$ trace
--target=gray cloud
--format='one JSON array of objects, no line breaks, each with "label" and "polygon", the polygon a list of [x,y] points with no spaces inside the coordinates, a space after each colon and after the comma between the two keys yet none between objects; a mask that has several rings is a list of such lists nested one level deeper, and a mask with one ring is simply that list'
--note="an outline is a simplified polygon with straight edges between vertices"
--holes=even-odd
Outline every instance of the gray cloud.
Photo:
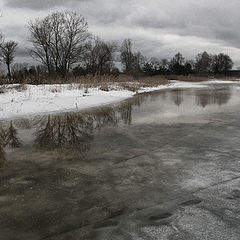
[{"label": "gray cloud", "polygon": [[232,0],[227,2],[224,0],[173,0],[169,1],[163,0],[101,0],[44,0],[40,1],[32,0],[4,0],[3,10],[5,22],[2,23],[1,30],[7,36],[18,40],[22,49],[27,45],[28,34],[25,25],[31,19],[44,16],[54,10],[67,9],[79,11],[89,22],[90,31],[104,39],[109,40],[116,40],[120,41],[125,38],[133,38],[135,51],[140,50],[147,56],[164,57],[170,58],[175,53],[179,51],[183,53],[187,58],[193,58],[198,52],[206,50],[212,53],[221,52],[225,52],[232,56],[236,63],[240,58],[240,49],[239,16],[240,4],[239,0]]},{"label": "gray cloud", "polygon": [[34,0],[5,0],[6,7],[7,6],[13,8],[24,8],[36,10],[42,9],[46,9],[55,7],[62,6],[66,5],[67,2],[74,2],[87,1],[85,0],[72,0],[68,1],[64,0],[42,0],[38,1]]}]

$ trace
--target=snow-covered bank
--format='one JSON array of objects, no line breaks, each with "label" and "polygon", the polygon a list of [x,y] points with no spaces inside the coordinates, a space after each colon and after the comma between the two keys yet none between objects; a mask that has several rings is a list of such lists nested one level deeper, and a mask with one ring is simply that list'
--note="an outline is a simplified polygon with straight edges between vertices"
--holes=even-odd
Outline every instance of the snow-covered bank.
[{"label": "snow-covered bank", "polygon": [[[87,89],[81,88],[77,85],[64,84],[62,85],[25,85],[23,89],[10,86],[5,88],[3,93],[0,93],[0,120],[9,119],[13,119],[22,117],[55,112],[61,112],[86,109],[87,108],[100,106],[121,101],[131,97],[137,93],[122,89],[114,86],[114,90],[108,91],[103,91],[98,88],[91,88]],[[149,92],[163,89],[182,88],[196,88],[205,87],[209,84],[214,83],[234,83],[229,81],[211,81],[199,83],[193,82],[184,82],[172,81],[167,85],[162,85],[155,87],[141,88],[138,93]]]}]

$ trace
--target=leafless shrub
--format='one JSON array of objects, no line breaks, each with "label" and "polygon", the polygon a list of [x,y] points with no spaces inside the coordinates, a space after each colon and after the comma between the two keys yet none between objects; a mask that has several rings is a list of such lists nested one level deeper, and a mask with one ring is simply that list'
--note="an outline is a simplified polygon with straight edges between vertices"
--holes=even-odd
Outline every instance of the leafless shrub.
[{"label": "leafless shrub", "polygon": [[20,85],[13,86],[12,89],[14,89],[19,92],[26,91],[27,89],[27,85],[25,84],[18,84]]},{"label": "leafless shrub", "polygon": [[50,88],[50,90],[49,91],[53,93],[60,93],[61,92],[61,88],[57,86],[56,87]]},{"label": "leafless shrub", "polygon": [[101,86],[100,89],[100,90],[105,91],[109,91],[109,87],[108,84],[105,84]]},{"label": "leafless shrub", "polygon": [[85,95],[86,94],[90,91],[88,91],[88,87],[87,85],[84,91]]},{"label": "leafless shrub", "polygon": [[4,94],[6,90],[7,89],[3,86],[4,87],[0,87],[0,94]]},{"label": "leafless shrub", "polygon": [[136,92],[140,89],[140,85],[138,84],[125,83],[121,83],[120,86],[122,89],[134,92]]}]

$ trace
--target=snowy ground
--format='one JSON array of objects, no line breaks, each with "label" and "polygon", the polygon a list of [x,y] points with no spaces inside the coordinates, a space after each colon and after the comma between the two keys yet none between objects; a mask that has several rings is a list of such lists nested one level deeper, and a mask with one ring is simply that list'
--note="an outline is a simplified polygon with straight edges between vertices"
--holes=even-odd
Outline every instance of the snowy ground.
[{"label": "snowy ground", "polygon": [[[13,86],[5,86],[4,93],[0,93],[0,120],[9,119],[14,119],[22,117],[55,112],[60,112],[78,110],[104,105],[121,101],[131,97],[137,93],[134,92],[120,89],[115,84],[112,91],[103,91],[98,88],[93,88],[85,89],[73,84],[60,84],[58,85],[25,85],[23,89],[17,89],[17,85]],[[230,81],[211,81],[198,83],[194,82],[186,82],[172,81],[167,85],[162,85],[155,87],[141,88],[138,93],[149,92],[163,89],[182,88],[195,88],[204,87],[209,84],[216,83],[234,83]]]}]

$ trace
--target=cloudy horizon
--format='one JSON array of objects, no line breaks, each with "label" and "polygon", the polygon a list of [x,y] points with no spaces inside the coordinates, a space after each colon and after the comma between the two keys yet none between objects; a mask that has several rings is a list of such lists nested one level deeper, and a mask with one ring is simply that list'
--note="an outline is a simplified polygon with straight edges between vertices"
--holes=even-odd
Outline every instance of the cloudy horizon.
[{"label": "cloudy horizon", "polygon": [[178,52],[182,53],[186,59],[194,59],[197,53],[207,51],[213,54],[221,52],[230,55],[235,63],[235,68],[240,68],[240,35],[238,28],[240,2],[236,0],[231,0],[230,4],[222,0],[201,0],[197,1],[189,0],[175,0],[169,1],[157,0],[148,0],[147,2],[142,0],[124,0],[120,1],[114,0],[72,0],[68,1],[60,0],[44,0],[40,1],[30,0],[0,0],[0,7],[2,14],[0,21],[0,30],[6,38],[19,42],[18,57],[17,61],[27,62],[31,61],[27,54],[26,48],[31,46],[28,41],[29,34],[27,28],[27,23],[32,20],[38,17],[43,17],[53,11],[66,9],[76,11],[83,15],[89,24],[89,31],[103,39],[109,41],[116,41],[120,42],[126,38],[132,39],[135,51],[141,51],[145,56],[149,57],[165,58],[169,59]]}]

